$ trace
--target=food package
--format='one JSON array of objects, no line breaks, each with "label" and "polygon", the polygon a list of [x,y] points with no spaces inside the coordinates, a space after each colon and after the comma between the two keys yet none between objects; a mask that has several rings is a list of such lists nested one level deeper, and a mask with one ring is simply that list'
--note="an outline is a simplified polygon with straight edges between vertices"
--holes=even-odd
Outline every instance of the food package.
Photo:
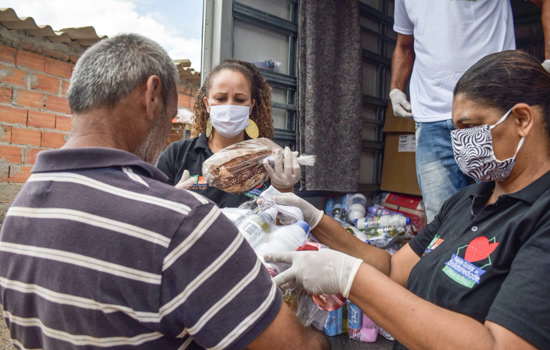
[{"label": "food package", "polygon": [[[219,151],[205,161],[202,170],[203,176],[209,186],[215,187],[229,193],[241,193],[249,191],[256,187],[265,181],[268,175],[263,165],[264,159],[268,158],[268,160],[278,151],[283,149],[268,138],[258,138],[244,141],[227,147]],[[300,165],[313,165],[315,161],[315,156],[301,156],[297,158]]]}]

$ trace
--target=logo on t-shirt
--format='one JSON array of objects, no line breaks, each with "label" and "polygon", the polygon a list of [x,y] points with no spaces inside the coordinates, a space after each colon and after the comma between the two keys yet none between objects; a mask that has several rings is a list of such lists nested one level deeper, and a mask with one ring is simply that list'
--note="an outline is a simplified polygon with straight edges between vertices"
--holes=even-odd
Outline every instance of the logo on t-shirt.
[{"label": "logo on t-shirt", "polygon": [[262,183],[255,188],[249,191],[244,193],[247,197],[254,198],[258,197],[262,194],[261,193],[267,189],[267,186],[263,183]]},{"label": "logo on t-shirt", "polygon": [[[445,263],[443,270],[448,276],[456,282],[466,287],[471,288],[480,282],[481,276],[487,271],[483,269],[493,264],[490,256],[499,244],[494,236],[490,241],[487,237],[481,236],[473,239],[468,245],[458,248],[457,253],[452,255],[451,259]],[[459,256],[463,253],[463,257]]]},{"label": "logo on t-shirt", "polygon": [[207,184],[206,181],[203,176],[201,176],[197,174],[198,175],[191,175],[190,178],[194,178],[196,179],[196,183],[189,188],[191,189],[199,189],[203,190],[207,188]]},{"label": "logo on t-shirt", "polygon": [[444,239],[440,238],[440,236],[436,234],[424,252],[423,255],[425,255],[429,253],[433,250],[437,248],[442,242],[443,244]]}]

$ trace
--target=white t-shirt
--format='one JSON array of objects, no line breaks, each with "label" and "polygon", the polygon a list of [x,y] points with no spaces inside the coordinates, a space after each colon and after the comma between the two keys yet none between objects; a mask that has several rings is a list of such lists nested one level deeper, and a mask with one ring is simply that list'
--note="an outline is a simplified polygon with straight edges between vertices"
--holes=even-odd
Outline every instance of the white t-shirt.
[{"label": "white t-shirt", "polygon": [[506,0],[395,0],[394,31],[407,35],[414,35],[414,48],[416,56],[410,83],[410,94],[413,115],[416,122],[430,122],[451,119],[452,93],[457,81],[467,69],[488,54],[506,50],[515,49],[515,40],[513,18],[510,2]]}]

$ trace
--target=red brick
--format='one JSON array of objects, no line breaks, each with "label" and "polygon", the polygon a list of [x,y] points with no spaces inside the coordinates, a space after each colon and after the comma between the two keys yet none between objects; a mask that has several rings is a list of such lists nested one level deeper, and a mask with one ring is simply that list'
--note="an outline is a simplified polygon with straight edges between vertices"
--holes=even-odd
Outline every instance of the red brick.
[{"label": "red brick", "polygon": [[72,122],[72,117],[63,116],[57,115],[56,118],[56,124],[55,128],[56,130],[65,131],[69,131],[71,130]]},{"label": "red brick", "polygon": [[25,150],[25,164],[35,164],[36,160],[37,154],[46,149],[33,148],[29,150]]},{"label": "red brick", "polygon": [[66,62],[64,62],[54,59],[46,58],[45,61],[45,72],[54,75],[66,78],[70,78],[72,73],[71,64]]},{"label": "red brick", "polygon": [[26,78],[27,76],[27,72],[13,67],[8,67],[0,64],[0,82],[13,85],[17,85],[26,88],[27,86]]},{"label": "red brick", "polygon": [[9,182],[14,183],[23,183],[27,181],[31,174],[32,166],[15,166],[11,165],[10,168]]},{"label": "red brick", "polygon": [[0,160],[3,159],[11,163],[22,163],[22,159],[23,149],[20,147],[14,146],[0,145]]},{"label": "red brick", "polygon": [[25,90],[16,90],[16,102],[18,105],[28,107],[40,109],[44,108],[44,95],[43,93]]},{"label": "red brick", "polygon": [[0,126],[0,142],[12,143],[11,142],[12,128],[11,126],[1,125]]},{"label": "red brick", "polygon": [[54,77],[41,74],[31,74],[30,77],[31,84],[31,89],[43,90],[51,93],[58,94],[59,92],[59,78]]},{"label": "red brick", "polygon": [[29,110],[27,122],[27,126],[39,128],[43,128],[54,129],[56,124],[56,115],[54,114],[35,111]]},{"label": "red brick", "polygon": [[42,134],[42,147],[53,148],[61,148],[66,142],[66,138],[68,138],[68,134],[64,133],[51,132],[47,131],[43,131]]},{"label": "red brick", "polygon": [[26,128],[22,128],[12,127],[12,144],[19,144],[24,145],[28,144],[38,146],[40,146],[41,142],[41,131],[39,130]]},{"label": "red brick", "polygon": [[50,95],[46,95],[46,109],[53,111],[67,114],[71,114],[71,111],[68,102],[67,98]]},{"label": "red brick", "polygon": [[6,87],[0,87],[0,102],[3,103],[11,103],[12,95],[12,88]]},{"label": "red brick", "polygon": [[15,64],[15,61],[16,49],[11,47],[0,45],[0,61],[6,63]]},{"label": "red brick", "polygon": [[0,105],[0,122],[3,122],[13,124],[18,124],[27,125],[27,110],[25,109],[3,106]]},{"label": "red brick", "polygon": [[70,55],[69,58],[69,60],[73,63],[73,67],[75,63],[76,65],[77,60],[78,62],[79,57],[74,55]]},{"label": "red brick", "polygon": [[178,94],[178,106],[182,107],[191,108],[192,108],[194,102],[194,98],[190,96],[186,95]]},{"label": "red brick", "polygon": [[16,66],[21,67],[26,67],[37,71],[44,72],[45,68],[45,63],[46,58],[43,56],[25,51],[19,50],[17,52]]},{"label": "red brick", "polygon": [[63,96],[67,96],[68,94],[69,84],[70,84],[69,80],[61,80],[61,93]]}]

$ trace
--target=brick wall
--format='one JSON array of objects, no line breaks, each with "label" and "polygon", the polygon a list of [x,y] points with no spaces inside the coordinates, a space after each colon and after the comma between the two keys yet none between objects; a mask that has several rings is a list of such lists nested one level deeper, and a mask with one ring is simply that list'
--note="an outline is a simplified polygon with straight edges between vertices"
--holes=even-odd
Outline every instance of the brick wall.
[{"label": "brick wall", "polygon": [[[46,50],[36,39],[36,44],[25,41],[11,41],[8,46],[0,42],[0,224],[2,223],[6,210],[29,176],[37,154],[43,150],[59,148],[64,145],[68,138],[72,120],[67,98],[70,77],[78,56],[65,53],[61,45],[59,51],[50,45]],[[178,107],[191,109],[198,89],[181,84],[178,88]],[[177,140],[180,134],[183,139],[185,134],[180,125],[176,125],[170,136],[171,141]]]},{"label": "brick wall", "polygon": [[[36,159],[36,155],[43,150],[60,148],[66,142],[71,125],[71,116],[67,98],[67,91],[72,70],[77,57],[54,52],[46,52],[40,47],[27,46],[30,51],[0,44],[0,222],[2,221],[5,211],[19,190],[30,175],[30,171]],[[47,57],[48,53],[59,58]]]}]

